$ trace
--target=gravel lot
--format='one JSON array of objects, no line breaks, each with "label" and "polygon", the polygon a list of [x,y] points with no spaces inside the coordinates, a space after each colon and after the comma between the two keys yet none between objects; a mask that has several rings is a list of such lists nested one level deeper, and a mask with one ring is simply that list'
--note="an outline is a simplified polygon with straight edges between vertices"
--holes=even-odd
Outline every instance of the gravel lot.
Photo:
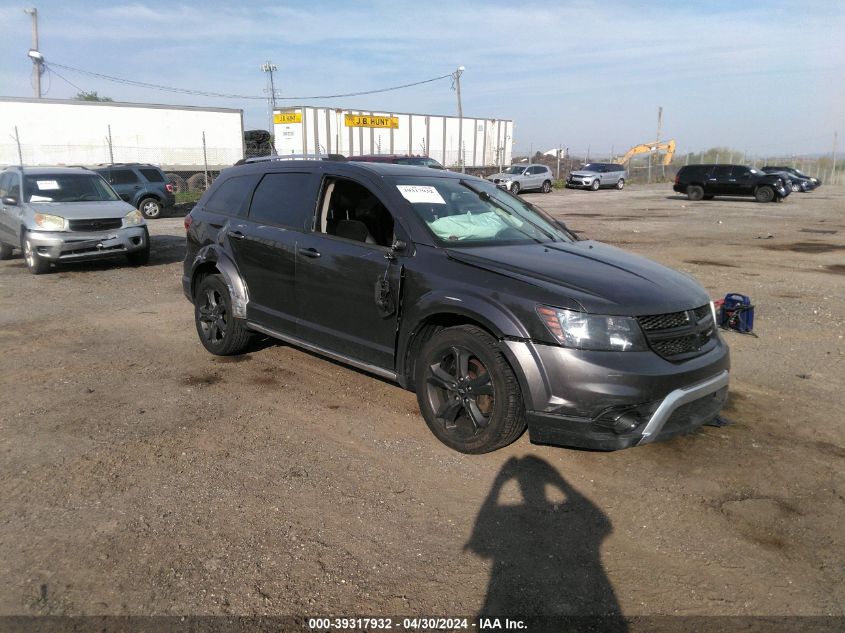
[{"label": "gravel lot", "polygon": [[610,454],[531,445],[526,436],[497,453],[471,457],[454,453],[435,440],[420,418],[414,395],[391,384],[281,344],[261,342],[244,356],[222,359],[207,354],[196,339],[191,309],[180,288],[184,235],[180,217],[152,221],[153,257],[145,269],[105,263],[78,265],[36,278],[27,272],[20,256],[0,264],[0,394],[0,614],[408,614],[471,615],[482,609],[647,615],[845,615],[845,338],[845,187],[826,187],[767,206],[743,199],[689,203],[666,186],[595,192],[569,191],[525,195],[585,235],[640,253],[693,275],[716,297],[738,291],[755,299],[757,338],[728,333],[733,365],[728,427],[711,428],[668,442]]}]

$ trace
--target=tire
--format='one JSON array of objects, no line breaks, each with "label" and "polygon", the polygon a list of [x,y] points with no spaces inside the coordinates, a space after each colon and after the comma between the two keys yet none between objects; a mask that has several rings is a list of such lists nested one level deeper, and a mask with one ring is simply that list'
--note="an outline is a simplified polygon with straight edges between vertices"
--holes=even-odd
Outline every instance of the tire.
[{"label": "tire", "polygon": [[24,255],[24,259],[28,269],[32,274],[39,275],[49,272],[50,268],[50,262],[39,255],[31,245],[28,233],[23,233],[22,240],[21,249]]},{"label": "tire", "polygon": [[791,186],[791,191],[796,193],[800,191],[801,187],[797,184],[793,183]]},{"label": "tire", "polygon": [[621,190],[624,188],[625,184],[625,183],[624,179],[619,179],[616,184],[616,188],[617,190]]},{"label": "tire", "polygon": [[759,186],[755,193],[755,198],[758,202],[765,203],[772,202],[775,198],[775,190],[768,186]]},{"label": "tire", "polygon": [[141,250],[135,251],[127,254],[127,259],[130,265],[135,266],[140,266],[147,265],[149,261],[151,246],[150,244],[149,233],[145,231],[145,247]]},{"label": "tire", "polygon": [[194,299],[195,324],[199,338],[206,350],[215,355],[226,356],[240,353],[248,346],[252,334],[246,327],[243,321],[232,316],[231,299],[226,283],[220,275],[210,275],[202,279],[195,292]]},{"label": "tire", "polygon": [[598,191],[600,187],[600,180],[597,178],[591,183],[590,188],[593,191]]},{"label": "tire", "polygon": [[511,186],[510,192],[514,195],[518,195],[521,189],[519,182],[513,182]]},{"label": "tire", "polygon": [[691,185],[687,187],[687,195],[689,200],[694,201],[701,201],[704,197],[704,191],[703,187],[696,185]]},{"label": "tire", "polygon": [[11,258],[13,254],[13,247],[10,245],[4,243],[0,243],[0,260],[7,260]]},{"label": "tire", "polygon": [[142,199],[139,203],[138,208],[147,219],[154,219],[160,217],[162,210],[162,204],[157,199],[150,197]]},{"label": "tire", "polygon": [[517,439],[526,428],[525,412],[520,386],[513,371],[499,348],[498,341],[481,328],[470,324],[441,330],[424,343],[415,362],[415,385],[420,410],[430,430],[444,444],[457,451],[469,454],[481,454],[503,447]]},{"label": "tire", "polygon": [[541,189],[542,193],[547,194],[551,192],[552,186],[551,182],[547,180],[545,181],[544,181]]}]

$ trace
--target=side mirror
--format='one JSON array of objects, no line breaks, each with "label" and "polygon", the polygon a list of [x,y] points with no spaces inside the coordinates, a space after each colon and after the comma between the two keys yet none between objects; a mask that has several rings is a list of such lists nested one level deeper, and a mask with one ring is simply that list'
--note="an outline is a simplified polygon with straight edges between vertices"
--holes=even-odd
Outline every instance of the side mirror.
[{"label": "side mirror", "polygon": [[404,251],[407,247],[407,243],[400,239],[396,239],[391,246],[391,250],[395,252],[400,252]]},{"label": "side mirror", "polygon": [[16,197],[12,196],[5,196],[3,197],[2,198],[2,203],[3,205],[14,206],[18,206],[18,200]]}]

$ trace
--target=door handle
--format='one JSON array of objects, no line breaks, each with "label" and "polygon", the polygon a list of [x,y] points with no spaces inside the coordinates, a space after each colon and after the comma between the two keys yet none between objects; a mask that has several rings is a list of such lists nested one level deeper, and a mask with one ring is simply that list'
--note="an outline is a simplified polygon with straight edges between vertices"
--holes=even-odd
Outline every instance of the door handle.
[{"label": "door handle", "polygon": [[246,236],[241,232],[239,231],[229,231],[228,233],[229,237],[236,239],[241,240],[245,239]]},{"label": "door handle", "polygon": [[319,258],[322,254],[314,248],[298,248],[298,253],[304,256],[312,258]]}]

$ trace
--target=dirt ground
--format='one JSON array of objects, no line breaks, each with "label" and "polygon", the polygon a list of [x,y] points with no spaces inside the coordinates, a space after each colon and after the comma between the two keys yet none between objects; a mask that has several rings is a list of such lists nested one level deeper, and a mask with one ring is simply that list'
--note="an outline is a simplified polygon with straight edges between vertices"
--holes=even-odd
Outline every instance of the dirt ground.
[{"label": "dirt ground", "polygon": [[421,420],[414,395],[386,382],[285,345],[263,342],[241,357],[216,359],[201,348],[180,283],[184,233],[180,217],[152,221],[152,265],[136,270],[120,263],[76,265],[38,278],[28,274],[20,257],[0,263],[0,614],[127,614],[472,615],[485,608],[518,608],[530,612],[692,615],[845,615],[845,242],[845,187],[828,187],[766,206],[742,199],[689,203],[664,185],[598,192],[568,191],[525,195],[583,234],[644,255],[693,275],[716,297],[736,291],[754,298],[758,338],[727,333],[733,360],[730,402],[724,413],[734,424],[644,447],[606,454],[535,445],[525,436],[503,450],[483,456],[463,456],[438,443]]}]

